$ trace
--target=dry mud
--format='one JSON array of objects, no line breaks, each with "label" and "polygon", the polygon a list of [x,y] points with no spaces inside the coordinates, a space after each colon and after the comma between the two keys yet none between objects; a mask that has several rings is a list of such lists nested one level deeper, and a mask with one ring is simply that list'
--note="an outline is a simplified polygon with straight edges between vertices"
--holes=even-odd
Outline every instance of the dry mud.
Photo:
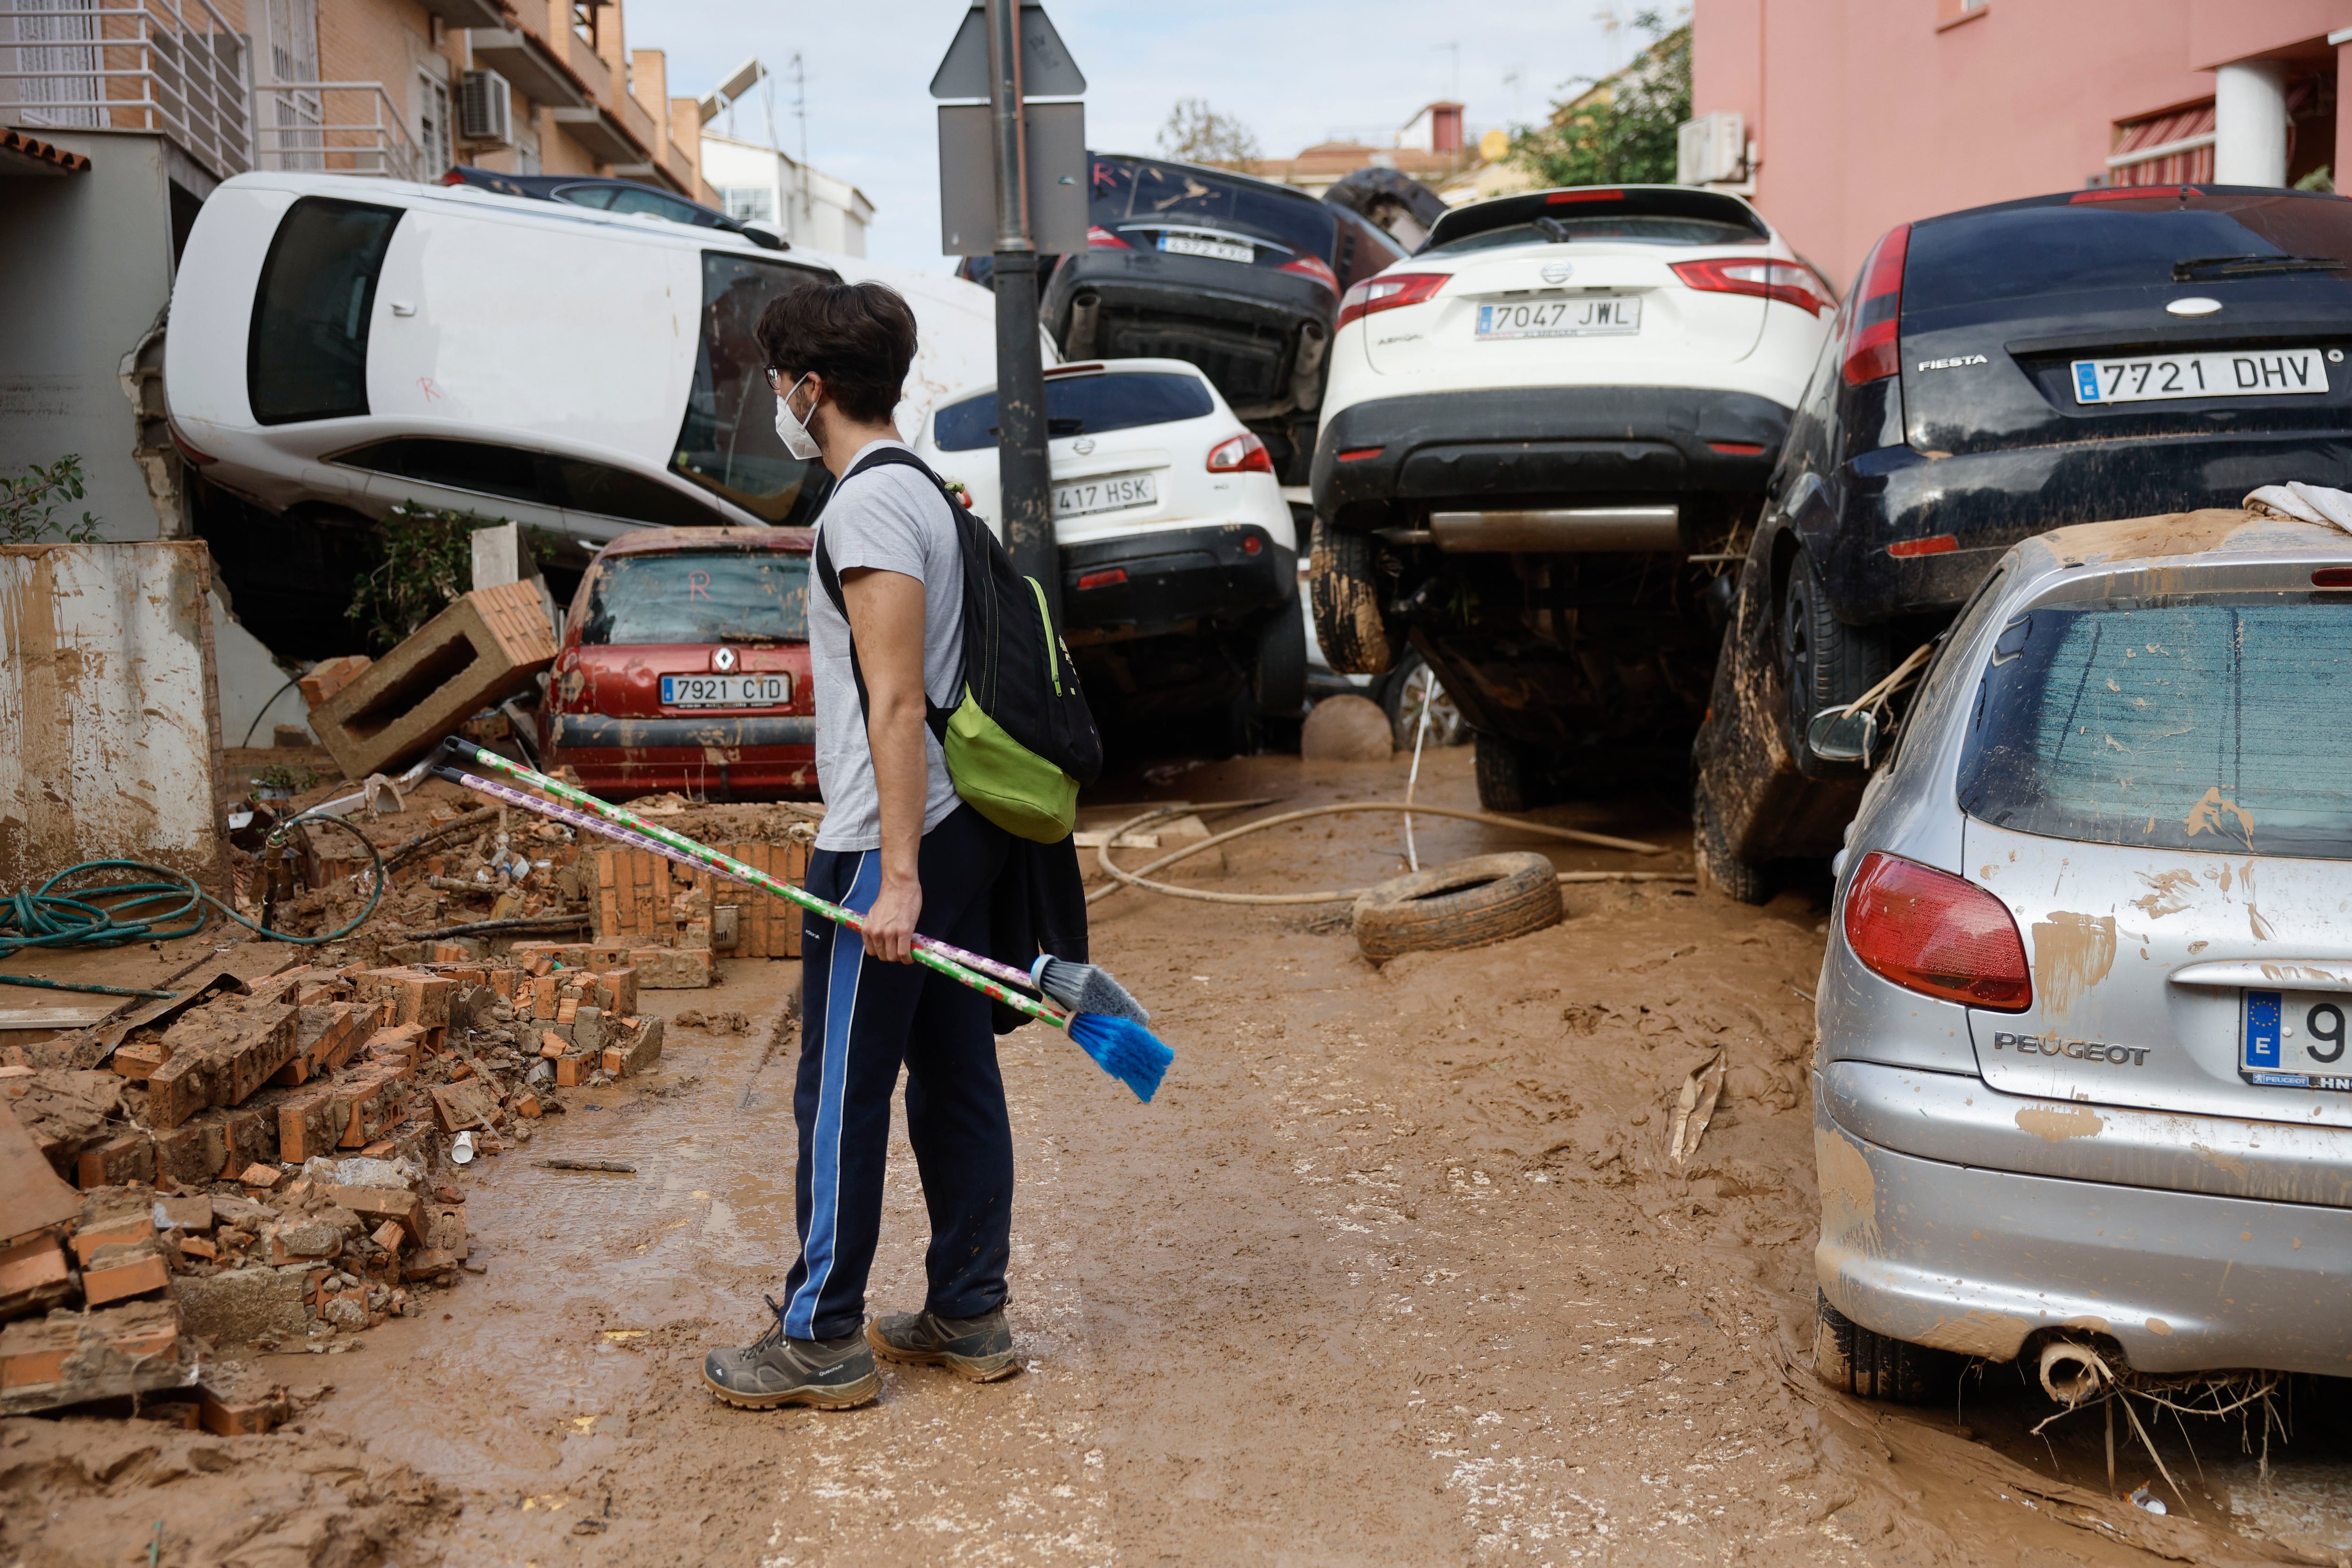
[{"label": "dry mud", "polygon": [[[332,1383],[291,1431],[265,1439],[126,1436],[123,1423],[8,1423],[0,1447],[0,1558],[34,1563],[143,1562],[156,1519],[167,1521],[161,1562],[546,1563],[1792,1563],[2016,1564],[2342,1561],[2348,1530],[2337,1451],[2308,1437],[2259,1486],[2231,1429],[2164,1450],[2189,1495],[2158,1519],[2120,1496],[2156,1473],[2126,1451],[2112,1494],[2095,1430],[2026,1431],[2052,1409],[1996,1368],[1950,1410],[1902,1411],[1832,1395],[1809,1375],[1816,1193],[1807,1068],[1824,910],[1803,890],[1760,910],[1653,884],[1570,886],[1564,925],[1490,949],[1365,963],[1335,911],[1210,907],[1121,891],[1096,908],[1096,955],[1147,1001],[1179,1060],[1155,1104],[1139,1106],[1061,1038],[1032,1026],[1002,1042],[1020,1163],[1011,1311],[1027,1355],[1022,1376],[979,1387],[923,1369],[887,1368],[880,1403],[855,1413],[742,1413],[716,1405],[696,1377],[703,1349],[752,1336],[792,1256],[791,964],[741,964],[694,1006],[748,1015],[748,1032],[675,1029],[661,1075],[592,1094],[530,1152],[635,1161],[635,1177],[548,1173],[512,1156],[474,1168],[474,1277],[429,1321],[387,1323],[350,1355],[264,1360],[285,1383]],[[1395,819],[1356,816],[1243,841],[1206,884],[1231,890],[1361,884],[1402,869]],[[1671,843],[1664,860],[1560,849],[1468,823],[1421,822],[1423,861],[1538,847],[1566,869],[1687,868],[1686,829],[1664,804],[1561,807],[1551,820]],[[1229,763],[1105,798],[1283,796],[1286,805],[1395,795],[1404,766]],[[924,1211],[901,1141],[869,1310],[919,1305]],[[1671,1113],[1685,1077],[1724,1053],[1721,1106],[1686,1166],[1668,1157]],[[1473,805],[1466,749],[1424,764],[1429,799]],[[216,1551],[237,1520],[268,1518],[269,1533]]]}]

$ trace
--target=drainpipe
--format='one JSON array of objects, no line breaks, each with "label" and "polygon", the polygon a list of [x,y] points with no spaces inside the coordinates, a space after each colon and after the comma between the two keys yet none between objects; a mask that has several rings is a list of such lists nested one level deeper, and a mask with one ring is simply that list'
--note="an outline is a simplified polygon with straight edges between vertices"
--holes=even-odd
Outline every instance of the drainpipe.
[{"label": "drainpipe", "polygon": [[2221,66],[2216,74],[2215,181],[2223,184],[2284,186],[2286,183],[2287,116],[2284,68],[2275,61],[2249,60]]}]

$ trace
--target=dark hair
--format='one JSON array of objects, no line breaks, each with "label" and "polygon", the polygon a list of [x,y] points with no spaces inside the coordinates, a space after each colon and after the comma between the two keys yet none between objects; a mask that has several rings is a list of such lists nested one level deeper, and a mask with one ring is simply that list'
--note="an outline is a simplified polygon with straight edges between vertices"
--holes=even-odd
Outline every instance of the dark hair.
[{"label": "dark hair", "polygon": [[902,396],[904,383],[917,348],[916,319],[903,297],[884,284],[869,281],[854,284],[810,282],[782,294],[764,307],[755,334],[770,367],[793,380],[813,372],[822,376],[831,395],[846,416],[864,424],[888,420]]}]

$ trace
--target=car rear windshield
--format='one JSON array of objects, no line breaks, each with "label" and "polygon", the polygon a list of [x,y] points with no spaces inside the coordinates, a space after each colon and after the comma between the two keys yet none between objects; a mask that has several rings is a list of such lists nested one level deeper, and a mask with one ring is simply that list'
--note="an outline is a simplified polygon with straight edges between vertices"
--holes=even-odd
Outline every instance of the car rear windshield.
[{"label": "car rear windshield", "polygon": [[1999,826],[2061,838],[2174,850],[2352,859],[2352,779],[2343,768],[2342,715],[2352,709],[2352,602],[2267,594],[2167,602],[2138,607],[2042,606],[2006,625],[1980,683],[1959,778],[1959,802],[1967,814]]},{"label": "car rear windshield", "polygon": [[762,548],[614,555],[597,563],[581,641],[590,645],[684,644],[805,641],[809,557],[796,552]]},{"label": "car rear windshield", "polygon": [[2167,185],[2148,195],[1989,211],[1916,224],[1910,233],[1904,282],[1906,308],[1967,305],[2105,289],[2220,282],[2229,279],[2312,272],[2322,278],[2344,278],[2337,266],[2352,266],[2352,201],[2300,193],[2209,193]]},{"label": "car rear windshield", "polygon": [[831,477],[820,465],[793,458],[774,431],[775,397],[765,379],[766,362],[753,334],[760,314],[772,299],[811,281],[839,281],[829,271],[723,252],[705,252],[701,329],[686,416],[670,468],[771,523],[797,523],[812,516],[831,487]]},{"label": "car rear windshield", "polygon": [[1747,226],[1700,218],[1631,215],[1621,216],[1579,216],[1551,217],[1490,229],[1425,247],[1424,256],[1449,256],[1518,245],[1603,240],[1675,246],[1717,246],[1759,243],[1759,236]]},{"label": "car rear windshield", "polygon": [[[1045,405],[1049,437],[1108,432],[1201,417],[1213,412],[1213,404],[1206,385],[1194,376],[1171,373],[1129,372],[1049,377],[1045,384]],[[997,399],[992,393],[943,407],[933,416],[936,445],[945,451],[975,450],[996,443]]]},{"label": "car rear windshield", "polygon": [[[1155,223],[1202,227],[1272,240],[1291,254],[1331,262],[1337,231],[1335,220],[1324,205],[1306,195],[1185,165],[1098,154],[1092,159],[1090,224],[1114,233]],[[1277,253],[1259,259],[1279,265],[1286,257]]]},{"label": "car rear windshield", "polygon": [[1760,244],[1770,239],[1769,231],[1744,203],[1726,195],[1678,187],[1578,187],[1498,197],[1451,209],[1438,219],[1419,255],[1450,255],[1504,246],[1583,240],[1610,240],[1664,245],[1707,246]]},{"label": "car rear windshield", "polygon": [[373,300],[379,277],[401,209],[313,196],[297,201],[280,223],[263,264],[249,332],[247,372],[249,402],[257,421],[264,425],[367,415],[366,361]]}]

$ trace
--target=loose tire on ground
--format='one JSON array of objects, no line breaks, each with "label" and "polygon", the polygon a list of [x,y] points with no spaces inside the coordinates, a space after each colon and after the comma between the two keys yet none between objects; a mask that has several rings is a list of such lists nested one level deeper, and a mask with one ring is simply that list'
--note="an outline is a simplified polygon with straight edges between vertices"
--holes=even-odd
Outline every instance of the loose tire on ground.
[{"label": "loose tire on ground", "polygon": [[1341,674],[1380,675],[1389,670],[1393,652],[1380,605],[1380,593],[1374,567],[1375,542],[1369,535],[1339,530],[1320,515],[1314,521],[1311,537],[1309,592],[1318,641],[1331,669]]},{"label": "loose tire on ground", "polygon": [[1816,1377],[1828,1387],[1865,1398],[1895,1404],[1919,1405],[1939,1401],[1951,1386],[1961,1363],[1956,1355],[1893,1339],[1864,1328],[1842,1314],[1817,1289],[1817,1314],[1813,1357]]},{"label": "loose tire on ground", "polygon": [[1433,868],[1381,884],[1361,896],[1353,906],[1354,930],[1360,951],[1378,963],[1409,952],[1469,948],[1507,940],[1557,924],[1565,915],[1556,872],[1547,857],[1530,852],[1479,857]]}]

